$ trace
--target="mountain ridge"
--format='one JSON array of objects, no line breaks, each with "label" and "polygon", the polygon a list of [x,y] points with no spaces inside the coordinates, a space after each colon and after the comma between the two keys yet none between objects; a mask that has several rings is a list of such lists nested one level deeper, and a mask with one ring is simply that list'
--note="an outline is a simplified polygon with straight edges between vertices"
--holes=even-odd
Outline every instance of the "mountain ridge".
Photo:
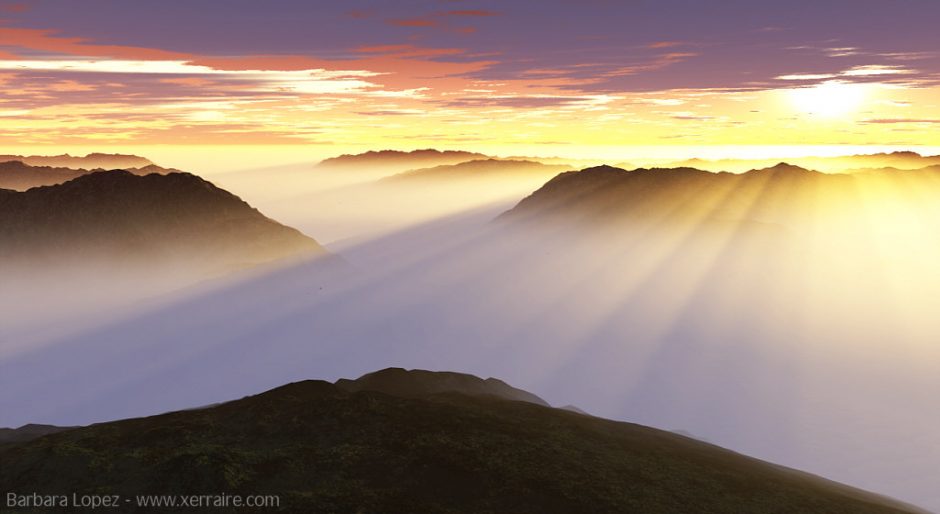
[{"label": "mountain ridge", "polygon": [[94,152],[83,156],[76,156],[65,154],[51,156],[45,155],[0,155],[0,162],[19,161],[32,166],[42,166],[59,167],[75,169],[102,169],[139,168],[154,164],[151,160],[139,156],[127,154],[111,154]]},{"label": "mountain ridge", "polygon": [[[711,512],[796,512],[841,513],[922,512],[915,507],[788,468],[777,466],[670,432],[489,395],[473,395],[444,391],[416,396],[366,390],[351,392],[323,380],[303,380],[212,407],[91,425],[48,435],[26,442],[0,445],[0,489],[7,491],[73,491],[78,494],[196,494],[223,490],[231,494],[271,494],[280,497],[280,511],[383,512],[516,512],[523,513],[611,512],[687,512],[690,508]],[[424,371],[432,378],[449,382],[449,376]]]},{"label": "mountain ridge", "polygon": [[568,165],[548,164],[530,160],[486,158],[460,162],[456,164],[444,164],[431,167],[412,169],[383,178],[379,181],[386,183],[401,182],[420,179],[427,180],[451,180],[480,179],[492,176],[537,175],[556,173],[569,169]]},{"label": "mountain ridge", "polygon": [[[0,161],[0,188],[24,191],[34,187],[54,185],[63,183],[76,178],[98,172],[114,170],[119,168],[107,168],[80,169],[74,168],[30,165],[18,160]],[[136,175],[182,173],[179,169],[165,168],[152,164],[136,168],[122,168],[122,171],[127,171]]]},{"label": "mountain ridge", "polygon": [[322,168],[363,167],[392,167],[409,166],[413,168],[415,164],[428,163],[428,165],[454,164],[468,160],[489,158],[487,156],[479,153],[457,150],[440,150],[430,148],[409,151],[391,150],[372,150],[357,154],[345,154],[320,161],[316,166]]}]

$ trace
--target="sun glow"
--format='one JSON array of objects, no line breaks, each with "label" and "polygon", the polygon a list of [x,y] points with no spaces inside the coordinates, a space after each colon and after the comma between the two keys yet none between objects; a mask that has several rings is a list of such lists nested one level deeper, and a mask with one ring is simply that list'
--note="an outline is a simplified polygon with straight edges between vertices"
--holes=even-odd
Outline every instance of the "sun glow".
[{"label": "sun glow", "polygon": [[795,88],[787,90],[791,102],[799,111],[809,114],[827,118],[845,117],[859,110],[868,95],[866,86],[862,84],[853,84],[835,81],[831,81],[810,87]]}]

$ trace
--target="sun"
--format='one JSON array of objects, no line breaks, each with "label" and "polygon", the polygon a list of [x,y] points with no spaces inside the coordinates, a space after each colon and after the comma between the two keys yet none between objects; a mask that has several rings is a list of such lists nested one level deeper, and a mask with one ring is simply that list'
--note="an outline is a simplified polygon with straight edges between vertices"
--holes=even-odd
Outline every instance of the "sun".
[{"label": "sun", "polygon": [[866,97],[866,85],[834,81],[830,81],[810,87],[793,88],[787,90],[790,100],[796,109],[807,114],[827,118],[845,117],[859,110]]}]

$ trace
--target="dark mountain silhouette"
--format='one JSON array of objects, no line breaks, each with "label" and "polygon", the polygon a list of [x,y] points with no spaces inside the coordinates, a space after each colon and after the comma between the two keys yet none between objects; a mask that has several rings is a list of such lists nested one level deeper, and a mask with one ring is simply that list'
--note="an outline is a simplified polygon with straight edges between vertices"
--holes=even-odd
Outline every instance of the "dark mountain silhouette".
[{"label": "dark mountain silhouette", "polygon": [[[22,191],[35,187],[60,184],[81,176],[105,170],[101,168],[89,169],[78,169],[67,167],[35,166],[26,164],[21,161],[5,161],[0,163],[0,188]],[[162,174],[179,172],[179,170],[164,168],[150,164],[137,168],[125,168],[124,170],[136,175],[145,175],[153,173]]]},{"label": "dark mountain silhouette", "polygon": [[79,427],[61,427],[52,425],[32,424],[28,424],[15,429],[9,428],[0,428],[0,444],[24,442],[29,441],[47,435],[73,429]]},{"label": "dark mountain silhouette", "polygon": [[115,169],[140,168],[155,164],[146,158],[133,155],[119,154],[91,153],[84,156],[74,156],[67,154],[55,156],[44,156],[0,155],[0,162],[19,161],[31,166],[43,166],[90,170],[95,169]]},{"label": "dark mountain silhouette", "polygon": [[340,170],[384,172],[391,174],[413,169],[434,166],[456,164],[462,162],[489,158],[485,155],[473,152],[428,149],[407,152],[394,150],[370,151],[359,154],[346,154],[336,157],[323,160],[316,167],[323,169],[335,169]]},{"label": "dark mountain silhouette", "polygon": [[363,391],[376,391],[397,396],[417,397],[446,392],[458,392],[464,394],[493,396],[509,400],[524,401],[544,406],[549,406],[547,402],[528,392],[514,388],[495,378],[482,379],[472,375],[450,372],[435,372],[420,370],[407,370],[400,368],[390,368],[365,375],[355,380],[341,379],[336,383],[337,387],[350,392]]},{"label": "dark mountain silhouette", "polygon": [[123,263],[180,262],[190,269],[217,270],[235,268],[293,256],[326,254],[325,250],[312,239],[295,230],[269,219],[237,197],[196,176],[184,173],[154,174],[138,176],[126,171],[108,171],[89,174],[59,185],[34,188],[24,192],[5,192],[0,195],[0,257],[14,262],[19,259],[32,263],[48,261],[78,261],[84,258],[101,258]]},{"label": "dark mountain silhouette", "polygon": [[644,513],[728,512],[899,513],[919,510],[886,498],[752,458],[666,431],[593,417],[490,394],[464,394],[465,384],[482,383],[445,373],[386,371],[370,375],[366,382],[394,375],[394,384],[410,381],[402,374],[415,374],[425,393],[410,387],[401,395],[396,386],[350,392],[347,387],[367,378],[335,384],[312,380],[293,383],[256,395],[208,408],[99,424],[48,435],[27,442],[0,446],[0,489],[4,491],[34,491],[41,494],[117,494],[126,497],[144,494],[205,494],[216,491],[230,494],[279,495],[279,512],[383,512]]},{"label": "dark mountain silhouette", "polygon": [[534,161],[524,160],[478,159],[459,163],[416,169],[393,175],[382,180],[387,183],[402,183],[420,180],[433,180],[450,181],[517,177],[526,178],[550,178],[558,173],[571,169],[565,165],[549,165]]}]

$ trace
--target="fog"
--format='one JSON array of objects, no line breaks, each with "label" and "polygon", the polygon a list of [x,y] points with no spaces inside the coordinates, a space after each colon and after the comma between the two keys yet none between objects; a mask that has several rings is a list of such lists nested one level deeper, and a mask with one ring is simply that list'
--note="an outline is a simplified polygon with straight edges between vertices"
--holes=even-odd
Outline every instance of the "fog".
[{"label": "fog", "polygon": [[[391,193],[370,175],[312,180],[307,170],[292,168],[221,178],[217,181],[282,223],[300,228],[343,258],[344,264],[315,260],[162,289],[132,288],[91,294],[92,288],[62,289],[53,281],[4,288],[5,306],[0,332],[0,427],[42,422],[70,426],[223,402],[300,379],[353,377],[388,366],[458,371],[497,377],[559,405],[573,404],[591,414],[689,433],[717,445],[939,510],[940,440],[935,427],[940,426],[940,319],[934,314],[940,287],[936,218],[912,220],[882,198],[872,209],[873,217],[851,230],[802,232],[774,226],[770,231],[742,224],[715,227],[693,222],[660,230],[637,225],[598,226],[493,222],[494,218],[536,187],[525,181],[492,181],[455,187],[421,185]],[[29,293],[28,300],[17,306],[16,297]]]}]

